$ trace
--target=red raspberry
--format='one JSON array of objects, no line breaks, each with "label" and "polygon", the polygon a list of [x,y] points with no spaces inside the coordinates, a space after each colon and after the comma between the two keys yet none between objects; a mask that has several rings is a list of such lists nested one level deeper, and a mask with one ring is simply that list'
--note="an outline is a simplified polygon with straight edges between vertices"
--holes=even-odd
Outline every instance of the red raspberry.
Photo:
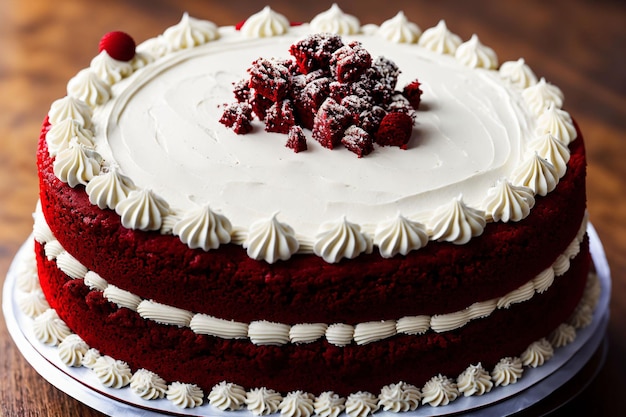
[{"label": "red raspberry", "polygon": [[402,112],[392,112],[385,115],[381,122],[375,137],[375,142],[382,146],[397,146],[405,150],[410,139],[412,134],[413,120],[411,116]]},{"label": "red raspberry", "polygon": [[355,153],[359,158],[370,153],[374,150],[373,143],[370,135],[366,131],[355,125],[352,125],[345,130],[341,143],[349,150]]},{"label": "red raspberry", "polygon": [[288,135],[288,139],[286,143],[286,147],[291,148],[296,153],[307,150],[306,138],[303,131],[301,127],[297,125],[293,125],[289,130]]},{"label": "red raspberry", "polygon": [[130,61],[135,55],[135,49],[136,47],[135,42],[131,36],[124,32],[118,31],[114,31],[106,34],[102,37],[99,43],[99,52],[105,50],[111,58],[121,61]]},{"label": "red raspberry", "polygon": [[409,102],[414,109],[417,110],[421,101],[422,90],[420,88],[421,84],[418,80],[414,80],[414,81],[405,86],[402,93],[404,97],[406,97]]}]

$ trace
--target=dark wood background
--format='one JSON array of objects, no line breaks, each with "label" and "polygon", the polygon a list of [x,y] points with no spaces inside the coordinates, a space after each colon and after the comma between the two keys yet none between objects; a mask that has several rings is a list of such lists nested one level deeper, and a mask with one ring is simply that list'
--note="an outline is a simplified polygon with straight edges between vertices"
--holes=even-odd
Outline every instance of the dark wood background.
[{"label": "dark wood background", "polygon": [[[585,135],[588,157],[588,204],[591,220],[600,235],[612,270],[611,318],[607,336],[609,348],[607,359],[595,380],[578,396],[554,414],[558,416],[581,415],[608,416],[623,415],[623,397],[626,389],[626,156],[626,2],[611,0],[504,1],[500,0],[463,1],[337,0],[342,9],[359,17],[362,23],[381,23],[401,10],[424,30],[444,18],[450,28],[465,40],[477,32],[482,42],[495,49],[501,62],[524,57],[537,74],[560,87],[565,92],[565,107],[579,123]],[[30,233],[32,225],[31,215],[37,199],[37,183],[34,153],[40,125],[52,101],[65,95],[66,83],[77,71],[87,66],[96,53],[100,36],[111,30],[127,30],[138,42],[160,34],[166,27],[178,22],[183,12],[224,25],[235,24],[268,4],[294,21],[308,21],[318,13],[329,8],[331,1],[302,2],[288,1],[156,1],[0,0],[0,283],[3,281],[14,254]],[[0,416],[95,416],[99,414],[56,389],[37,374],[22,357],[8,334],[4,320],[0,320]]]}]

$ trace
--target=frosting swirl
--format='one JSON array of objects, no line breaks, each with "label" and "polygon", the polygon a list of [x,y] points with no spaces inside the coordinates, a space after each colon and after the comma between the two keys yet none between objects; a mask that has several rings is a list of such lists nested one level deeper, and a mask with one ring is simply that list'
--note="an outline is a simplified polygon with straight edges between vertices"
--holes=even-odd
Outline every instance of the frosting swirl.
[{"label": "frosting swirl", "polygon": [[282,345],[288,343],[290,339],[289,336],[290,326],[285,324],[271,322],[263,320],[254,321],[249,324],[248,335],[252,343],[259,345]]},{"label": "frosting swirl", "polygon": [[145,369],[139,369],[132,375],[130,382],[130,387],[133,392],[144,400],[150,400],[161,399],[165,397],[165,393],[167,389],[167,384],[165,380],[153,372]]},{"label": "frosting swirl", "polygon": [[552,102],[545,111],[539,117],[537,122],[538,126],[537,132],[539,135],[549,133],[567,145],[577,138],[577,132],[572,119],[569,113],[556,107]]},{"label": "frosting swirl", "polygon": [[555,167],[549,162],[544,159],[535,152],[534,156],[527,159],[515,172],[513,178],[513,183],[532,189],[537,195],[544,196],[555,189],[559,180],[558,174]]},{"label": "frosting swirl", "polygon": [[256,38],[271,37],[285,34],[290,26],[288,19],[283,15],[276,12],[269,7],[271,6],[265,6],[261,11],[249,17],[242,26],[240,30],[247,36]]},{"label": "frosting swirl", "polygon": [[459,395],[457,384],[451,379],[440,374],[428,380],[422,389],[422,396],[423,394],[422,404],[429,404],[436,407],[446,405],[455,400]]},{"label": "frosting swirl", "polygon": [[494,50],[482,44],[475,33],[469,40],[459,45],[455,53],[455,57],[463,64],[472,68],[478,68],[493,69],[497,68],[498,60]]},{"label": "frosting swirl", "polygon": [[564,97],[562,91],[556,86],[549,83],[542,77],[538,82],[525,88],[522,94],[522,96],[529,108],[537,115],[539,115],[546,110],[550,105],[560,109],[563,105]]},{"label": "frosting swirl", "polygon": [[345,412],[351,417],[366,417],[376,412],[380,408],[377,397],[368,392],[358,391],[360,392],[353,393],[348,396],[345,403]]},{"label": "frosting swirl", "polygon": [[520,58],[516,61],[509,61],[505,62],[499,67],[499,75],[513,85],[521,89],[526,89],[536,84],[537,82],[537,77],[529,66],[525,62],[524,58]]},{"label": "frosting swirl", "polygon": [[86,187],[86,191],[92,204],[96,205],[101,209],[108,208],[114,210],[120,202],[126,199],[131,191],[137,189],[131,179],[121,173],[116,167],[112,166],[106,171],[101,173],[90,180]]},{"label": "frosting swirl", "polygon": [[500,360],[493,369],[491,375],[496,387],[501,386],[505,386],[516,383],[521,377],[523,373],[522,363],[520,359],[516,357],[508,357]]},{"label": "frosting swirl", "polygon": [[279,406],[281,412],[281,416],[290,417],[308,417],[312,415],[314,410],[313,401],[313,395],[298,390],[289,393],[284,397]]},{"label": "frosting swirl", "polygon": [[42,314],[50,308],[50,306],[45,297],[41,289],[35,289],[25,292],[20,292],[17,296],[17,300],[16,300],[21,311],[28,316],[33,318],[38,316]]},{"label": "frosting swirl", "polygon": [[100,164],[102,159],[99,154],[95,151],[86,147],[75,140],[71,140],[70,147],[59,152],[54,162],[53,167],[54,174],[62,181],[66,183],[73,188],[80,184],[85,185],[93,178],[97,176],[100,170]]},{"label": "frosting swirl", "polygon": [[231,233],[232,227],[230,222],[226,217],[211,210],[207,205],[189,213],[183,218],[175,223],[173,227],[173,234],[180,237],[181,241],[193,249],[200,248],[206,251],[217,248],[222,244],[228,244],[231,240]]},{"label": "frosting swirl", "polygon": [[106,50],[102,50],[97,56],[93,58],[90,64],[90,70],[94,72],[100,80],[109,85],[112,85],[118,82],[132,74],[133,70],[132,66],[129,62],[116,60],[109,56]]},{"label": "frosting swirl", "polygon": [[567,163],[570,158],[569,148],[565,144],[549,133],[545,133],[531,142],[530,147],[536,151],[538,155],[545,159],[553,165],[559,178],[564,176],[567,169]]},{"label": "frosting swirl", "polygon": [[241,409],[245,402],[246,398],[246,393],[243,387],[236,384],[223,381],[213,386],[208,396],[209,403],[221,410],[237,410]]},{"label": "frosting swirl", "polygon": [[328,263],[337,263],[343,258],[353,259],[362,253],[370,253],[372,250],[372,241],[368,236],[362,233],[359,225],[350,222],[344,217],[342,220],[334,224],[327,224],[323,226],[323,231],[318,236],[313,248],[315,254],[321,257]]},{"label": "frosting swirl", "polygon": [[317,15],[311,20],[310,25],[315,32],[326,33],[331,33],[341,35],[349,35],[358,33],[360,29],[360,23],[359,19],[352,15],[347,14],[342,11],[336,3],[333,3],[330,9]]},{"label": "frosting swirl", "polygon": [[440,20],[436,26],[425,30],[419,39],[418,45],[437,53],[444,54],[454,55],[457,49],[462,43],[461,37],[449,31],[444,20]]},{"label": "frosting swirl", "polygon": [[83,128],[90,129],[92,126],[92,109],[84,102],[76,98],[69,96],[65,96],[64,98],[58,99],[53,102],[48,113],[48,120],[51,125],[54,125],[64,120],[69,119],[77,120]]},{"label": "frosting swirl", "polygon": [[167,45],[169,51],[178,51],[184,49],[192,48],[196,46],[201,45],[219,38],[219,33],[217,27],[213,22],[197,19],[189,16],[188,13],[184,13],[179,23],[165,30],[162,36]]},{"label": "frosting swirl", "polygon": [[90,69],[83,69],[76,74],[67,84],[67,91],[68,95],[83,101],[92,108],[106,103],[112,96],[110,86],[99,77],[95,72]]},{"label": "frosting swirl", "polygon": [[409,21],[403,12],[399,11],[396,16],[382,23],[377,31],[379,35],[391,42],[400,43],[413,43],[417,42],[421,34],[421,29],[414,23]]},{"label": "frosting swirl", "polygon": [[60,152],[69,148],[72,142],[75,142],[88,148],[94,148],[93,133],[90,129],[84,128],[82,123],[76,119],[67,118],[52,125],[46,135],[46,142],[48,146],[48,151],[51,156],[55,156]]},{"label": "frosting swirl", "polygon": [[173,325],[181,327],[188,327],[193,316],[191,312],[175,307],[166,305],[148,300],[142,300],[137,307],[137,312],[142,318],[146,318],[162,324]]},{"label": "frosting swirl", "polygon": [[181,408],[194,408],[200,406],[203,402],[204,394],[201,388],[194,384],[189,384],[178,382],[174,382],[168,386],[166,393],[166,398],[172,402],[175,405]]},{"label": "frosting swirl", "polygon": [[487,199],[485,203],[487,214],[495,221],[509,222],[510,221],[517,222],[527,217],[535,203],[534,193],[532,189],[522,186],[516,186],[505,180],[498,182],[493,188],[489,189]]},{"label": "frosting swirl", "polygon": [[484,213],[481,211],[467,206],[462,200],[462,195],[450,201],[452,202],[439,208],[435,212],[433,216],[433,240],[445,241],[460,245],[468,242],[472,237],[481,235],[486,224]]},{"label": "frosting swirl", "polygon": [[292,254],[296,253],[299,248],[299,244],[291,227],[278,221],[275,214],[268,220],[261,220],[251,225],[247,239],[242,246],[247,249],[248,256],[257,260],[264,260],[272,265],[278,260],[286,260],[290,258]]},{"label": "frosting swirl", "polygon": [[280,404],[282,400],[282,396],[276,391],[263,387],[261,388],[255,388],[247,392],[245,402],[247,409],[255,415],[259,416],[272,414],[278,411]]},{"label": "frosting swirl", "polygon": [[322,392],[315,400],[314,405],[314,410],[316,414],[321,417],[338,417],[345,409],[345,398],[340,396],[332,391]]},{"label": "frosting swirl", "polygon": [[33,323],[33,332],[38,340],[47,345],[56,346],[72,333],[68,326],[60,319],[57,313],[54,309],[50,308],[40,315],[36,317]]},{"label": "frosting swirl", "polygon": [[548,340],[543,338],[538,341],[532,343],[522,354],[520,358],[524,366],[528,366],[534,368],[541,366],[554,355],[554,350],[552,346]]},{"label": "frosting swirl", "polygon": [[412,221],[400,215],[389,222],[379,224],[375,233],[374,242],[379,248],[380,254],[385,258],[391,258],[397,254],[406,255],[411,251],[419,249],[425,246],[428,242],[428,235],[425,226],[420,223]]},{"label": "frosting swirl", "polygon": [[58,345],[58,351],[59,357],[64,364],[71,367],[78,367],[82,366],[82,362],[85,355],[89,349],[89,347],[77,334],[70,334]]},{"label": "frosting swirl", "polygon": [[122,225],[127,228],[147,231],[160,229],[164,216],[169,212],[169,208],[166,202],[151,191],[146,189],[133,190],[128,194],[127,198],[118,202],[115,208],[116,213],[121,216]]},{"label": "frosting swirl", "polygon": [[383,387],[379,396],[379,404],[383,409],[385,411],[391,411],[397,413],[401,412],[414,411],[419,406],[422,396],[418,388],[412,385],[402,382],[398,382],[400,383],[388,385]]},{"label": "frosting swirl", "polygon": [[129,384],[132,376],[132,373],[127,363],[122,361],[113,359],[109,356],[104,355],[99,357],[96,361],[92,369],[102,384],[107,387],[117,389],[123,388]]},{"label": "frosting swirl", "polygon": [[481,362],[476,365],[470,365],[466,370],[461,373],[457,379],[457,384],[460,394],[461,392],[464,396],[481,395],[490,392],[493,386],[489,373],[483,368]]}]

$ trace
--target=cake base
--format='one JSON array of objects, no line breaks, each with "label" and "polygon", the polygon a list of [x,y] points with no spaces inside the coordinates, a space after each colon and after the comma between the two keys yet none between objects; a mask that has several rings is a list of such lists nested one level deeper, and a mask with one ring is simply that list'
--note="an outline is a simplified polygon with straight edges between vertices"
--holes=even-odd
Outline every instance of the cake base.
[{"label": "cake base", "polygon": [[[610,273],[601,243],[591,224],[588,229],[592,259],[597,271],[602,290],[601,295],[590,325],[578,331],[574,342],[555,351],[555,356],[539,368],[526,369],[523,377],[516,384],[497,388],[484,396],[462,397],[447,406],[436,408],[424,404],[414,411],[401,414],[408,417],[451,415],[462,411],[471,416],[505,416],[523,411],[542,402],[556,390],[564,387],[564,396],[552,400],[546,407],[552,410],[565,403],[579,392],[585,381],[580,381],[568,390],[566,384],[580,373],[591,380],[604,361],[605,352],[604,336],[609,318],[608,307],[611,283]],[[164,415],[198,416],[205,415],[210,407],[211,415],[232,417],[232,412],[223,412],[207,404],[195,409],[180,409],[167,400],[146,401],[136,396],[128,389],[110,389],[102,386],[96,376],[87,368],[68,368],[58,357],[57,348],[44,345],[37,340],[32,331],[31,319],[22,313],[16,302],[16,271],[32,249],[32,238],[29,238],[16,255],[6,277],[3,293],[3,311],[9,332],[22,354],[38,373],[53,385],[79,401],[105,414],[149,417]],[[384,417],[393,414],[380,411],[376,415]],[[253,415],[246,411],[239,411],[238,415]]]}]

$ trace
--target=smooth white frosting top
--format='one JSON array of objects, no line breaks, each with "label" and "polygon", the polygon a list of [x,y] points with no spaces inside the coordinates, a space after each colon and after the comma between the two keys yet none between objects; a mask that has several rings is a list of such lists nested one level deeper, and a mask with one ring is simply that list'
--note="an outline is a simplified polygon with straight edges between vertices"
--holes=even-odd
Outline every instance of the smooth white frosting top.
[{"label": "smooth white frosting top", "polygon": [[[102,158],[102,174],[114,167],[138,188],[113,204],[127,227],[171,233],[172,225],[206,207],[232,225],[230,242],[246,245],[254,225],[276,216],[298,243],[281,252],[255,247],[247,251],[269,261],[286,259],[296,246],[299,253],[318,253],[327,223],[354,225],[366,242],[371,242],[380,226],[400,217],[422,225],[430,240],[437,239],[441,210],[461,197],[468,211],[492,220],[487,214],[491,189],[506,178],[517,185],[527,185],[518,172],[533,161],[534,150],[528,144],[548,131],[566,145],[574,136],[568,115],[554,105],[538,115],[523,97],[523,89],[515,88],[495,70],[469,67],[453,56],[439,53],[415,44],[390,42],[375,32],[344,35],[344,43],[357,39],[374,57],[383,56],[395,62],[401,70],[397,90],[418,78],[423,95],[412,137],[406,150],[393,147],[380,147],[362,159],[342,147],[329,152],[313,139],[306,129],[308,151],[296,153],[284,146],[288,136],[264,131],[263,123],[255,120],[253,133],[239,136],[219,122],[225,104],[234,102],[233,83],[247,77],[246,71],[257,58],[290,58],[289,46],[315,32],[310,24],[287,28],[286,34],[270,37],[250,37],[231,27],[216,27],[185,15],[181,23],[165,31],[170,35],[179,27],[208,28],[202,42],[182,49],[173,46],[163,47],[144,66],[112,84],[110,101],[94,108],[81,124],[93,130],[94,149]],[[228,237],[206,241],[202,230],[180,236],[192,246],[209,250],[229,241]],[[348,250],[327,258],[330,263],[371,251],[369,243],[363,250],[339,241]],[[64,100],[74,106],[69,110],[56,103],[51,111],[51,125],[65,120],[59,113],[79,114],[77,104]],[[469,234],[449,239],[461,244],[480,234],[485,223],[479,219]],[[147,44],[166,43],[170,36],[159,36],[137,47],[145,55],[154,49]],[[550,186],[532,190],[543,195],[555,186],[553,181]],[[72,176],[73,183],[87,183],[92,179]],[[103,189],[93,203],[104,204]],[[388,255],[405,249],[381,248]],[[424,245],[414,244],[406,250],[415,250]]]}]

